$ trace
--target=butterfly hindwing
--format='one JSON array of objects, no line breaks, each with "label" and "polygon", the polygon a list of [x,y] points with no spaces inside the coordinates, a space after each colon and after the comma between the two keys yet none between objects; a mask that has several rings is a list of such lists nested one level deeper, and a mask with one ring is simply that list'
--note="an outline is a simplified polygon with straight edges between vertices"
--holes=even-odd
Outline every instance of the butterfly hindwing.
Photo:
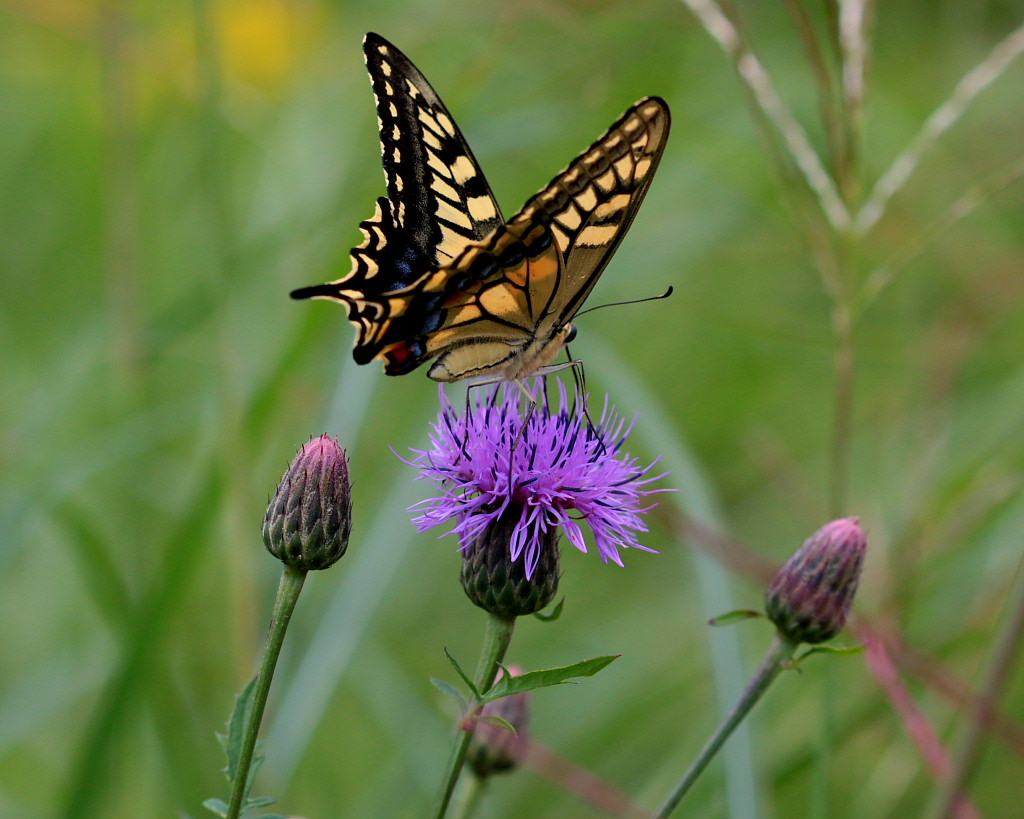
[{"label": "butterfly hindwing", "polygon": [[518,377],[519,369],[534,370],[523,358],[558,291],[563,274],[562,258],[550,229],[541,222],[515,221],[499,227],[488,239],[470,245],[451,266],[430,273],[407,293],[395,293],[393,309],[407,309],[425,318],[425,332],[405,338],[399,332],[388,332],[382,339],[381,353],[387,374],[400,375],[439,355],[439,360],[428,374],[437,380],[449,381],[474,376],[500,373],[505,377]]}]

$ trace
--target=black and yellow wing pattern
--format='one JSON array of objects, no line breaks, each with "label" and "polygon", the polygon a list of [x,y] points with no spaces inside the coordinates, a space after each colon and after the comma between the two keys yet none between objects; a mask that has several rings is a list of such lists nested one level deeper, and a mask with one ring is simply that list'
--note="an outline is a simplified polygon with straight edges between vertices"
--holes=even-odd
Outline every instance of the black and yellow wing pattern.
[{"label": "black and yellow wing pattern", "polygon": [[549,363],[573,334],[571,320],[591,291],[636,214],[664,150],[671,122],[667,105],[655,96],[639,101],[506,223],[483,175],[449,112],[422,75],[399,50],[378,35],[368,34],[363,47],[377,103],[388,197],[379,199],[375,216],[361,225],[365,241],[352,251],[353,270],[335,282],[294,291],[293,298],[323,297],[344,303],[358,332],[354,355],[359,364],[381,358],[389,375],[404,374],[435,358],[429,376],[443,382],[478,376],[517,379],[533,374]]}]

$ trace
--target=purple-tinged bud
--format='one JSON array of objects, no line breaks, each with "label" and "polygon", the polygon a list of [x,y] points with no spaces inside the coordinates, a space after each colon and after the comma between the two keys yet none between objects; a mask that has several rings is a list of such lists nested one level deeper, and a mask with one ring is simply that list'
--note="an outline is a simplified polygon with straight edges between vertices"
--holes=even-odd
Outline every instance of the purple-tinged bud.
[{"label": "purple-tinged bud", "polygon": [[522,510],[511,506],[501,516],[487,524],[483,531],[463,549],[461,580],[466,594],[475,605],[495,615],[508,620],[540,611],[552,601],[557,591],[559,576],[559,528],[550,528],[541,535],[537,563],[529,577],[527,573],[527,563],[522,554],[512,559],[512,542]]},{"label": "purple-tinged bud", "polygon": [[287,565],[301,571],[327,569],[345,554],[350,536],[352,512],[351,487],[346,453],[336,440],[325,434],[311,440],[302,447],[289,467],[268,507],[263,526],[263,538],[268,551]]},{"label": "purple-tinged bud", "polygon": [[[511,772],[523,758],[526,749],[529,720],[529,694],[524,692],[507,696],[488,703],[481,709],[480,716],[499,717],[512,726],[515,732],[501,725],[480,721],[476,723],[475,732],[468,751],[467,761],[477,776],[484,778],[496,773]],[[522,669],[510,665],[509,670],[513,676],[521,675]],[[499,672],[499,680],[504,672]]]},{"label": "purple-tinged bud", "polygon": [[827,524],[812,535],[777,573],[766,593],[766,613],[782,635],[792,641],[814,644],[827,641],[840,632],[844,626],[859,580],[867,544],[866,536],[857,518],[844,518]]}]

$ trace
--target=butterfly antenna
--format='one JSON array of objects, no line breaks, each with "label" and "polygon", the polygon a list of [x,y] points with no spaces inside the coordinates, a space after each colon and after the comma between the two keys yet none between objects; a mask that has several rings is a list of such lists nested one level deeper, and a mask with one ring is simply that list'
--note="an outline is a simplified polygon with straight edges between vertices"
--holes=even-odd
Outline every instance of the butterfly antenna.
[{"label": "butterfly antenna", "polygon": [[670,285],[665,292],[659,295],[638,299],[598,305],[576,313],[572,320],[578,319],[581,316],[599,309],[609,307],[629,305],[665,299],[671,296],[675,289]]}]

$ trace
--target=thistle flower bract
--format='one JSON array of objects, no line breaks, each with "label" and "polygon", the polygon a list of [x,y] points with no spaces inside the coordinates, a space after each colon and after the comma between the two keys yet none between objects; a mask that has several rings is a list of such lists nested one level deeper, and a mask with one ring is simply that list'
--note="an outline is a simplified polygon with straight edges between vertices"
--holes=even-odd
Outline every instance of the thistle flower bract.
[{"label": "thistle flower bract", "polygon": [[856,517],[832,521],[813,534],[777,573],[766,593],[766,613],[783,636],[795,642],[820,643],[829,640],[841,631],[844,626],[857,587],[867,545],[866,536]]},{"label": "thistle flower bract", "polygon": [[263,526],[263,539],[268,551],[287,565],[302,571],[326,569],[335,563],[347,550],[352,518],[351,488],[346,453],[336,440],[325,434],[303,446],[289,467],[268,507]]},{"label": "thistle flower bract", "polygon": [[560,399],[557,413],[535,380],[531,394],[537,402],[532,412],[522,405],[520,390],[500,385],[476,401],[465,416],[460,415],[440,390],[441,412],[430,437],[431,449],[416,452],[410,463],[421,470],[420,477],[431,481],[441,493],[412,507],[421,513],[413,520],[421,531],[453,520],[465,556],[489,530],[492,535],[501,529],[511,561],[523,560],[526,579],[532,579],[545,550],[554,549],[559,529],[583,553],[588,551],[581,522],[585,522],[592,531],[596,548],[603,561],[623,565],[619,550],[632,547],[654,552],[636,542],[636,534],[648,530],[640,515],[652,507],[644,505],[646,496],[657,491],[643,488],[661,476],[647,477],[654,464],[643,467],[621,449],[631,429],[606,401],[600,419],[592,426],[578,401],[569,402],[564,384],[559,384]]}]

